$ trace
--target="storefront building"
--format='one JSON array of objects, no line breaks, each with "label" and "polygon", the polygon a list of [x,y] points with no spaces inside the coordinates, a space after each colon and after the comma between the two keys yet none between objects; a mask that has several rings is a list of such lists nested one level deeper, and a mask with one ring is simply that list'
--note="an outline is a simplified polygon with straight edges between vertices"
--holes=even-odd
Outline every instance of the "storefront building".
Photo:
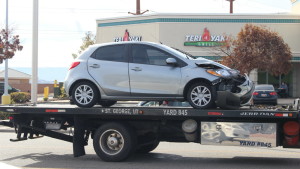
[{"label": "storefront building", "polygon": [[[262,25],[279,33],[291,49],[293,58],[292,59],[292,69],[289,75],[282,77],[282,81],[288,82],[289,91],[289,95],[293,97],[300,97],[300,14],[294,14],[247,15],[227,14],[220,15],[212,14],[213,15],[206,14],[155,14],[151,15],[130,16],[128,17],[97,20],[97,35],[96,43],[115,42],[127,40],[134,41],[147,41],[160,43],[186,51],[195,56],[215,60],[222,60],[220,53],[216,53],[216,47],[222,45],[225,35],[229,35],[236,36],[241,29],[245,24],[250,23],[256,25]],[[254,81],[258,83],[270,83],[278,86],[278,78],[270,75],[266,76],[266,72],[254,72],[251,76]],[[295,3],[299,3],[297,0]]]}]

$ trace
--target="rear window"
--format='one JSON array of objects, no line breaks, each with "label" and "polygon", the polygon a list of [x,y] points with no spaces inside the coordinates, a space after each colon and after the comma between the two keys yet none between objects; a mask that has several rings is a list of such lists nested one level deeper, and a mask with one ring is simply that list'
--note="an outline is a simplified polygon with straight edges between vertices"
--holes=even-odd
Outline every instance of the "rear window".
[{"label": "rear window", "polygon": [[274,90],[274,87],[270,85],[258,85],[260,86],[255,86],[255,90]]}]

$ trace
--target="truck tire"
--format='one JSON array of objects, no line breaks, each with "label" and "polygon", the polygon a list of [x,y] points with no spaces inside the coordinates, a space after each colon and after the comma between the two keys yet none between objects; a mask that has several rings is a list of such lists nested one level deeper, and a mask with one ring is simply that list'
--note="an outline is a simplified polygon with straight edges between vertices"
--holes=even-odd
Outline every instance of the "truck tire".
[{"label": "truck tire", "polygon": [[99,93],[96,87],[96,86],[89,82],[83,81],[84,82],[77,83],[74,87],[72,91],[72,101],[79,107],[89,108],[94,106],[97,103],[99,96],[100,98]]},{"label": "truck tire", "polygon": [[135,147],[137,140],[135,132],[128,126],[124,124],[112,122],[111,123],[107,123],[98,128],[96,131],[93,139],[93,143],[94,149],[97,155],[104,161],[113,162],[122,161],[129,157],[135,150]]},{"label": "truck tire", "polygon": [[136,151],[138,153],[145,153],[145,154],[150,152],[154,150],[159,144],[161,142],[157,141],[154,141],[153,144],[150,144],[139,147]]},{"label": "truck tire", "polygon": [[199,83],[192,84],[189,89],[187,93],[187,100],[193,108],[200,109],[207,109],[213,107],[215,102],[216,95],[213,91],[211,85],[208,84],[203,82],[197,82]]}]

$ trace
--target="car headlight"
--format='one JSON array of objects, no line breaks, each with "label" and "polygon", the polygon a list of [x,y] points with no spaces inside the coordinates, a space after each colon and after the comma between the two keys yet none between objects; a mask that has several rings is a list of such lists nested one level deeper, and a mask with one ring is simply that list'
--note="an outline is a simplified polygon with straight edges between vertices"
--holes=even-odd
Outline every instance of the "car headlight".
[{"label": "car headlight", "polygon": [[206,72],[215,76],[217,76],[227,78],[231,77],[231,74],[228,70],[224,69],[218,69],[216,70],[212,69],[208,69],[210,70],[206,70]]}]

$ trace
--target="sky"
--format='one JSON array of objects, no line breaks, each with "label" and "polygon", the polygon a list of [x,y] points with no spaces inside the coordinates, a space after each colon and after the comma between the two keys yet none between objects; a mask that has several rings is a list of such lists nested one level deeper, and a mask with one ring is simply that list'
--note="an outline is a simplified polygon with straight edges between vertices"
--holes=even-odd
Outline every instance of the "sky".
[{"label": "sky", "polygon": [[[63,67],[68,68],[73,60],[72,54],[77,52],[87,31],[96,32],[96,19],[124,16],[129,16],[128,12],[135,12],[135,6],[136,0],[55,0],[39,0],[39,15],[38,66],[40,68]],[[22,51],[17,52],[13,59],[10,59],[8,63],[9,67],[14,68],[22,67],[23,68],[30,68],[32,64],[31,58],[32,56],[32,26],[33,0],[8,0],[9,6],[8,8],[9,12],[8,17],[9,27],[14,29],[14,33],[20,36],[21,43],[24,47]],[[225,0],[186,0],[182,1],[168,0],[141,0],[141,10],[150,10],[148,14],[155,13],[229,13],[229,2]],[[234,0],[234,13],[240,14],[245,13],[288,13],[291,9],[291,0]],[[6,4],[6,0],[0,0],[0,29],[5,28]],[[4,69],[4,64],[0,64],[0,69]]]}]

